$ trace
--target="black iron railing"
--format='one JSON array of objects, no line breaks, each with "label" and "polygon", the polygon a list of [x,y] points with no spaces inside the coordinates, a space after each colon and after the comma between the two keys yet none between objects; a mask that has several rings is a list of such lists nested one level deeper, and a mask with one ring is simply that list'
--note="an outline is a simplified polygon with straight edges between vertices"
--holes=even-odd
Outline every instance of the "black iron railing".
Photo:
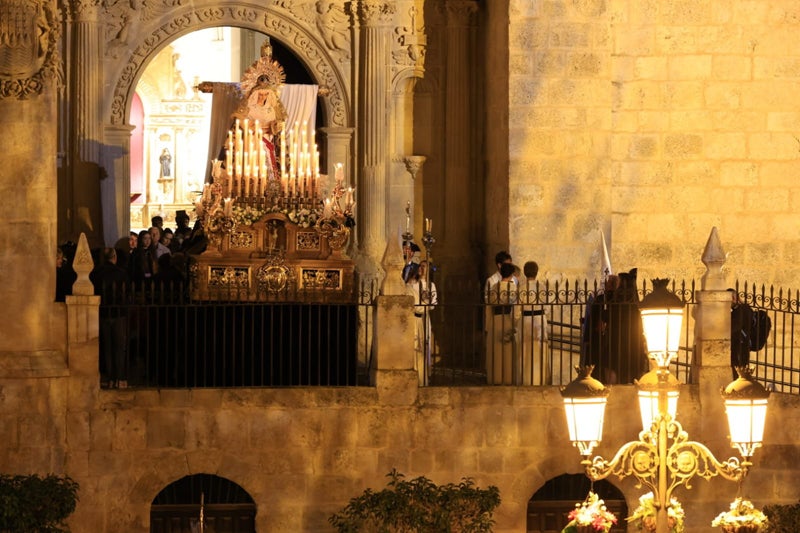
[{"label": "black iron railing", "polygon": [[366,385],[370,350],[369,333],[372,329],[372,288],[368,285],[351,301],[343,301],[338,295],[327,302],[324,294],[303,292],[264,294],[251,299],[232,292],[229,299],[205,300],[192,299],[185,284],[150,284],[117,284],[103,289],[101,309],[100,369],[103,382],[108,386],[169,387],[271,387],[315,385],[334,386]]},{"label": "black iron railing", "polygon": [[[139,387],[217,387],[368,386],[374,342],[381,342],[374,328],[375,285],[366,284],[348,301],[308,292],[262,294],[249,300],[237,294],[215,300],[193,300],[185,285],[124,284],[105,291],[101,308],[101,374],[105,383],[113,380]],[[595,364],[595,376],[606,383],[629,383],[647,370],[635,301],[602,300],[599,286],[587,282],[537,283],[523,285],[514,295],[498,294],[487,302],[481,283],[443,283],[438,288],[438,304],[417,306],[408,310],[430,320],[431,328],[416,328],[425,337],[416,341],[430,347],[430,357],[419,357],[430,386],[505,384],[512,385],[561,385],[573,380],[575,365]],[[800,393],[800,358],[793,334],[798,314],[798,295],[737,284],[735,289],[743,301],[770,314],[772,326],[765,346],[749,354],[758,380],[777,391]],[[671,370],[684,383],[692,383],[695,283],[673,283],[671,289],[686,305],[680,352]],[[638,286],[633,300],[640,300],[651,289],[646,282]],[[124,377],[108,377],[115,360],[123,369]]]}]

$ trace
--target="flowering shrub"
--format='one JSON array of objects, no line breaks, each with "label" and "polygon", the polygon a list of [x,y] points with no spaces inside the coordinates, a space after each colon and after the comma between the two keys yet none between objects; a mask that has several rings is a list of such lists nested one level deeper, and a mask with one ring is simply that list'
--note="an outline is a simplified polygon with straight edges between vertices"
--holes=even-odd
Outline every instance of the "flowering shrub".
[{"label": "flowering shrub", "polygon": [[604,500],[599,498],[594,492],[590,491],[585,501],[580,503],[576,504],[576,508],[571,511],[568,516],[570,521],[561,533],[572,533],[577,531],[578,526],[590,526],[593,530],[598,532],[607,533],[613,525],[617,523],[617,519],[614,514],[607,510]]},{"label": "flowering shrub", "polygon": [[760,531],[762,527],[766,526],[768,520],[765,514],[759,510],[748,500],[737,497],[731,504],[729,511],[720,513],[712,522],[712,527],[720,527],[728,531],[735,531],[742,526],[749,526],[748,529],[752,531]]},{"label": "flowering shrub", "polygon": [[[639,498],[639,505],[634,512],[627,520],[636,524],[639,530],[646,531],[655,531],[657,509],[654,500],[654,496],[652,492],[648,492]],[[675,498],[670,498],[667,508],[668,524],[670,533],[684,533],[684,525],[685,513],[679,501]]]}]

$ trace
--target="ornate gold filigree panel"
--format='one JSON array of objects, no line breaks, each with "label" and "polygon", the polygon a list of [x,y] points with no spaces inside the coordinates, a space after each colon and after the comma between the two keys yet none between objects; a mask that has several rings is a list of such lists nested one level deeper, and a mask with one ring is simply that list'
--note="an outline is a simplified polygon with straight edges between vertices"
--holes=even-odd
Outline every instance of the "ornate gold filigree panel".
[{"label": "ornate gold filigree panel", "polygon": [[342,273],[341,269],[321,269],[303,268],[301,271],[301,288],[312,289],[310,288],[331,289],[336,289],[338,290],[342,288]]},{"label": "ornate gold filigree panel", "polygon": [[235,248],[244,249],[253,248],[255,240],[252,232],[241,231],[239,232],[235,232],[230,235],[230,247]]},{"label": "ornate gold filigree panel", "polygon": [[296,237],[296,249],[299,251],[320,251],[320,234],[316,231],[311,232],[297,232]]},{"label": "ornate gold filigree panel", "polygon": [[250,283],[250,271],[249,267],[224,266],[210,266],[209,270],[208,287],[215,287],[249,288]]},{"label": "ornate gold filigree panel", "polygon": [[268,259],[256,272],[256,278],[260,289],[275,292],[283,291],[294,279],[292,272],[284,263],[284,258],[280,255],[271,255]]}]

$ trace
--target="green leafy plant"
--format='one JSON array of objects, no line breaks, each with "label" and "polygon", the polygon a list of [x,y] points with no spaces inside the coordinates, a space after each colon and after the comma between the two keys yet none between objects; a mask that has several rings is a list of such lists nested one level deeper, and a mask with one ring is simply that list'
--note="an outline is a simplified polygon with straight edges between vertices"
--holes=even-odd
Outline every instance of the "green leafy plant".
[{"label": "green leafy plant", "polygon": [[78,499],[78,484],[68,476],[60,477],[52,474],[42,477],[35,475],[0,475],[0,533],[62,533],[70,531],[65,522],[68,516],[74,512]]},{"label": "green leafy plant", "polygon": [[768,523],[764,531],[771,533],[795,533],[800,531],[800,503],[787,505],[774,504],[765,506],[763,510],[764,514],[768,517]]},{"label": "green leafy plant", "polygon": [[492,531],[492,514],[500,502],[499,489],[494,486],[484,489],[477,488],[471,479],[465,478],[458,484],[450,484],[439,486],[423,476],[406,481],[404,475],[393,470],[386,476],[390,478],[386,488],[377,493],[367,488],[363,494],[352,499],[344,509],[330,517],[329,521],[339,533],[426,533],[434,531],[438,533],[487,533]]}]

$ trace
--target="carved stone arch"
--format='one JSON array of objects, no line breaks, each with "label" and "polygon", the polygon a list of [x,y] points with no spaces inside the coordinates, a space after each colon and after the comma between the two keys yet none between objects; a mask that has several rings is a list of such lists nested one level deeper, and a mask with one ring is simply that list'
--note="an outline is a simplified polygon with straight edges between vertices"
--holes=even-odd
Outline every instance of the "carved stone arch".
[{"label": "carved stone arch", "polygon": [[418,78],[415,83],[414,90],[416,94],[436,94],[440,89],[440,81],[438,77],[427,72],[426,76]]},{"label": "carved stone arch", "polygon": [[396,95],[409,94],[413,92],[415,86],[418,81],[424,79],[424,71],[420,69],[407,68],[400,71],[391,79],[391,86],[392,94]]},{"label": "carved stone arch", "polygon": [[346,127],[351,125],[352,118],[345,78],[316,35],[294,21],[292,17],[274,8],[251,5],[247,7],[191,6],[171,13],[171,18],[162,18],[159,25],[138,33],[141,37],[138,42],[131,43],[132,52],[127,62],[117,71],[107,73],[110,80],[116,80],[109,104],[109,123],[113,125],[124,125],[129,113],[132,97],[137,82],[150,60],[167,44],[182,35],[196,30],[219,26],[236,26],[265,33],[278,39],[307,65],[318,84],[327,87],[329,93],[323,98],[324,124],[335,127]]}]

